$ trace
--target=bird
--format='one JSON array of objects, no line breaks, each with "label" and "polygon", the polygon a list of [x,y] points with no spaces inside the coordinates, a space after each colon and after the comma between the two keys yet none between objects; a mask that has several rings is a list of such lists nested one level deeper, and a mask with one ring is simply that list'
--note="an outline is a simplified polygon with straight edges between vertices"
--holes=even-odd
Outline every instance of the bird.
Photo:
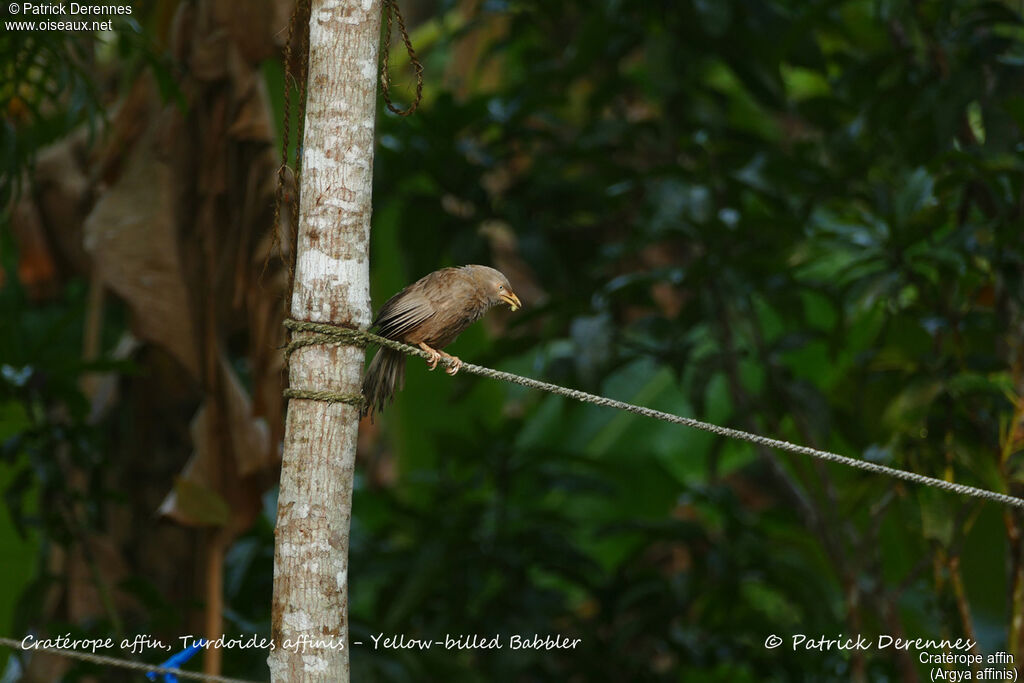
[{"label": "bird", "polygon": [[[522,306],[505,275],[491,267],[474,264],[440,269],[425,276],[394,295],[383,305],[371,324],[381,336],[418,347],[429,354],[428,369],[433,371],[442,357],[452,362],[445,368],[448,375],[455,375],[463,365],[460,359],[441,350],[455,340],[469,325],[478,320],[492,307],[507,304],[513,312]],[[373,417],[374,411],[380,413],[404,384],[405,355],[398,351],[381,346],[368,367],[363,380],[362,391],[365,401],[361,413]]]}]

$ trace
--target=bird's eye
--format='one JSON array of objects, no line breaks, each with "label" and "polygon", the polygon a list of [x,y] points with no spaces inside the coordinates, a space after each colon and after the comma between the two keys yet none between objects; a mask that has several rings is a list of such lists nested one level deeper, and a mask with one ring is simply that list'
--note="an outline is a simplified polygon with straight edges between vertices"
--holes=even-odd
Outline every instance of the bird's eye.
[{"label": "bird's eye", "polygon": [[504,290],[504,286],[500,284],[498,290],[500,291]]}]

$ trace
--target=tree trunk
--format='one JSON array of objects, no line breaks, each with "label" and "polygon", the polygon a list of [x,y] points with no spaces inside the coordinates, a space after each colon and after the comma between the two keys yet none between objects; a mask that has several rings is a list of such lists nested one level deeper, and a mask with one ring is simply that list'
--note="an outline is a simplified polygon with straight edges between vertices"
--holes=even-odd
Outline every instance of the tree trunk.
[{"label": "tree trunk", "polygon": [[[308,94],[302,153],[301,196],[294,291],[291,303],[292,318],[364,327],[370,322],[368,250],[370,227],[373,152],[379,35],[381,12],[380,0],[312,0],[309,45]],[[348,554],[354,462],[359,418],[357,406],[293,399],[288,406],[276,530],[272,631],[275,647],[268,659],[272,681],[349,681],[349,653],[347,613]],[[289,382],[292,388],[325,390],[358,396],[364,353],[357,347],[317,345],[301,348],[291,358]]]}]

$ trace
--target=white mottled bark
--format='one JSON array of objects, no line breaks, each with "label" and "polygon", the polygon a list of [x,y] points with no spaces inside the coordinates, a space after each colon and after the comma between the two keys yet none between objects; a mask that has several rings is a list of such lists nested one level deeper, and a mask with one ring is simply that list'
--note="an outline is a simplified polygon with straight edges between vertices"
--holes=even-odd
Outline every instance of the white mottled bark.
[{"label": "white mottled bark", "polygon": [[[370,231],[372,172],[379,33],[381,13],[380,0],[312,0],[310,24],[308,90],[303,151],[296,275],[291,311],[292,318],[365,327],[370,321],[368,250]],[[354,406],[293,399],[288,406],[276,530],[272,630],[275,646],[268,659],[272,681],[349,681],[349,663],[347,577],[353,477],[359,410]],[[358,395],[364,350],[353,347],[310,346],[298,350],[291,358],[290,386],[297,389],[318,389]]]}]

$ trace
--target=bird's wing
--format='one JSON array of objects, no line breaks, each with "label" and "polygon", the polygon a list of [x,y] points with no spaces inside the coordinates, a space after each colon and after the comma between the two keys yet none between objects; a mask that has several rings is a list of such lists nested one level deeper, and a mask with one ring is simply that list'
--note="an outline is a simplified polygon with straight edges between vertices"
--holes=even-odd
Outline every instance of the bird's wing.
[{"label": "bird's wing", "polygon": [[436,312],[429,299],[420,292],[406,290],[397,295],[384,304],[375,321],[381,335],[388,338],[397,339],[410,330],[415,328],[434,316]]}]

